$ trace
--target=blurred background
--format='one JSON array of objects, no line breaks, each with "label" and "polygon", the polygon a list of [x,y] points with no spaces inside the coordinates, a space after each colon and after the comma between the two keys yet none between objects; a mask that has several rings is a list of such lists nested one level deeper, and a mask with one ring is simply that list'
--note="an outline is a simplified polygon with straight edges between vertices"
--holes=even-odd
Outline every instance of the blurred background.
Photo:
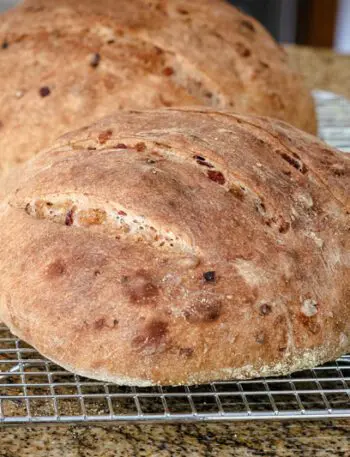
[{"label": "blurred background", "polygon": [[230,2],[255,17],[268,28],[273,35],[278,41],[316,47],[333,47],[339,52],[350,53],[350,0],[232,0]]},{"label": "blurred background", "polygon": [[[332,47],[337,51],[343,53],[350,53],[350,0],[230,0],[230,2],[258,19],[272,34],[279,42],[289,43],[317,47]],[[21,0],[0,0],[0,11],[3,11],[13,6]]]}]

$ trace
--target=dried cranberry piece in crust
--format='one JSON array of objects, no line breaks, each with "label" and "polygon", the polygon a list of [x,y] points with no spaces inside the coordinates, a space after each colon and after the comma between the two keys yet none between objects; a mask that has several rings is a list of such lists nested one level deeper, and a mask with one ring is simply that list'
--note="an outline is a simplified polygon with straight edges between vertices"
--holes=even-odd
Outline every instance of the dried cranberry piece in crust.
[{"label": "dried cranberry piece in crust", "polygon": [[49,87],[48,86],[44,86],[39,89],[39,93],[41,97],[45,97],[49,95],[50,95],[51,91]]},{"label": "dried cranberry piece in crust", "polygon": [[221,172],[213,170],[209,170],[207,173],[208,178],[217,183],[221,185],[225,184],[226,181],[224,176]]},{"label": "dried cranberry piece in crust", "polygon": [[207,282],[215,282],[216,278],[216,274],[215,271],[210,271],[203,273],[204,280]]},{"label": "dried cranberry piece in crust", "polygon": [[214,168],[214,166],[206,161],[206,160],[203,156],[195,155],[193,157],[199,165],[205,166],[209,168]]},{"label": "dried cranberry piece in crust", "polygon": [[254,26],[250,21],[246,20],[241,20],[241,24],[240,22],[242,28],[248,30],[252,32],[254,32],[256,31]]},{"label": "dried cranberry piece in crust", "polygon": [[140,142],[136,144],[135,147],[138,152],[142,152],[146,150],[146,144],[144,142]]},{"label": "dried cranberry piece in crust", "polygon": [[171,67],[165,67],[163,70],[163,75],[168,76],[170,76],[174,74],[174,69]]},{"label": "dried cranberry piece in crust", "polygon": [[98,140],[100,144],[104,144],[112,137],[113,131],[110,129],[107,130],[102,132],[98,135]]},{"label": "dried cranberry piece in crust", "polygon": [[67,226],[71,226],[72,225],[74,221],[73,217],[74,213],[74,210],[72,209],[68,211],[66,215],[65,221],[65,225]]},{"label": "dried cranberry piece in crust", "polygon": [[264,316],[265,316],[271,313],[272,311],[272,310],[271,306],[265,303],[260,306],[260,314]]},{"label": "dried cranberry piece in crust", "polygon": [[95,53],[92,57],[90,62],[90,66],[94,68],[96,68],[99,64],[101,59],[101,55],[99,53]]}]

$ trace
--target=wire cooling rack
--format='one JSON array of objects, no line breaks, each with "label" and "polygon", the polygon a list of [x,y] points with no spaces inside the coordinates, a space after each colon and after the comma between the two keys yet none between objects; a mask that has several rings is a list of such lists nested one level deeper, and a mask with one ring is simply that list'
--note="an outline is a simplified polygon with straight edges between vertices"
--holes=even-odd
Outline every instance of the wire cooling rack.
[{"label": "wire cooling rack", "polygon": [[[304,419],[350,417],[350,354],[335,361],[313,369],[278,378],[266,378],[236,382],[218,382],[197,386],[140,388],[120,386],[88,379],[68,372],[46,359],[25,343],[12,335],[6,327],[0,323],[0,424],[71,423],[109,422],[113,421],[126,422],[156,421],[160,422],[230,420],[293,419]],[[320,127],[320,136],[329,143],[350,153],[350,103],[342,98],[326,92],[316,91],[315,95]]]},{"label": "wire cooling rack", "polygon": [[350,417],[350,356],[345,356],[332,363],[283,378],[265,378],[257,380],[234,382],[218,382],[196,386],[137,388],[105,383],[81,377],[68,372],[42,357],[32,348],[12,335],[5,326],[0,326],[0,423],[54,423],[116,421],[159,421],[166,422],[183,421],[236,420],[339,417]]},{"label": "wire cooling rack", "polygon": [[313,94],[316,105],[319,127],[319,136],[325,141],[331,145],[345,152],[350,152],[350,101],[333,93],[324,91],[314,91]]}]

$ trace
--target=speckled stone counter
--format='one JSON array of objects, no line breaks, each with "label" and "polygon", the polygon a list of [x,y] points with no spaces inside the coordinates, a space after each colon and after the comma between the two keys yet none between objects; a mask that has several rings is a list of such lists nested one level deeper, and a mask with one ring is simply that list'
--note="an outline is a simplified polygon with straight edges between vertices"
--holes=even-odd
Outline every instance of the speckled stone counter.
[{"label": "speckled stone counter", "polygon": [[334,92],[344,96],[350,99],[350,55],[339,55],[328,49],[318,48],[312,48],[296,46],[287,46],[286,48],[289,55],[290,63],[295,69],[304,75],[306,83],[312,88],[322,89]]},{"label": "speckled stone counter", "polygon": [[[150,456],[173,457],[218,456],[222,457],[235,456],[248,457],[252,456],[315,457],[350,457],[350,421],[284,422],[261,422],[163,425],[129,425],[85,426],[38,426],[33,428],[19,427],[0,428],[0,457],[87,457]],[[333,91],[350,98],[350,56],[338,56],[327,50],[315,50],[290,46],[288,51],[292,65],[304,74],[309,87]]]},{"label": "speckled stone counter", "polygon": [[75,427],[63,427],[11,428],[0,430],[0,457],[23,457],[27,456],[44,457],[104,457],[125,456],[146,457],[150,456],[173,457],[216,456],[224,457],[235,456],[248,457],[252,456],[317,457],[350,456],[350,421],[336,421],[332,422],[294,422],[210,424],[162,426],[158,425],[142,425]]}]

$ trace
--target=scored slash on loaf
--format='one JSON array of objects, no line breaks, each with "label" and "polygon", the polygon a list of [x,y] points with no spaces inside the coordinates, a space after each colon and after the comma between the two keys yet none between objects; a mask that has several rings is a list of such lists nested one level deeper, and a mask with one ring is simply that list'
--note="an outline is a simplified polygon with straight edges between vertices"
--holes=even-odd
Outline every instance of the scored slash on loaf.
[{"label": "scored slash on loaf", "polygon": [[350,179],[349,157],[329,147],[317,139],[280,121],[200,108],[121,112],[58,139],[54,145],[8,177],[5,187],[6,197],[0,207],[0,317],[15,334],[34,346],[44,355],[75,373],[99,379],[137,385],[193,383],[284,374],[331,360],[349,349],[350,265],[349,209]]}]

